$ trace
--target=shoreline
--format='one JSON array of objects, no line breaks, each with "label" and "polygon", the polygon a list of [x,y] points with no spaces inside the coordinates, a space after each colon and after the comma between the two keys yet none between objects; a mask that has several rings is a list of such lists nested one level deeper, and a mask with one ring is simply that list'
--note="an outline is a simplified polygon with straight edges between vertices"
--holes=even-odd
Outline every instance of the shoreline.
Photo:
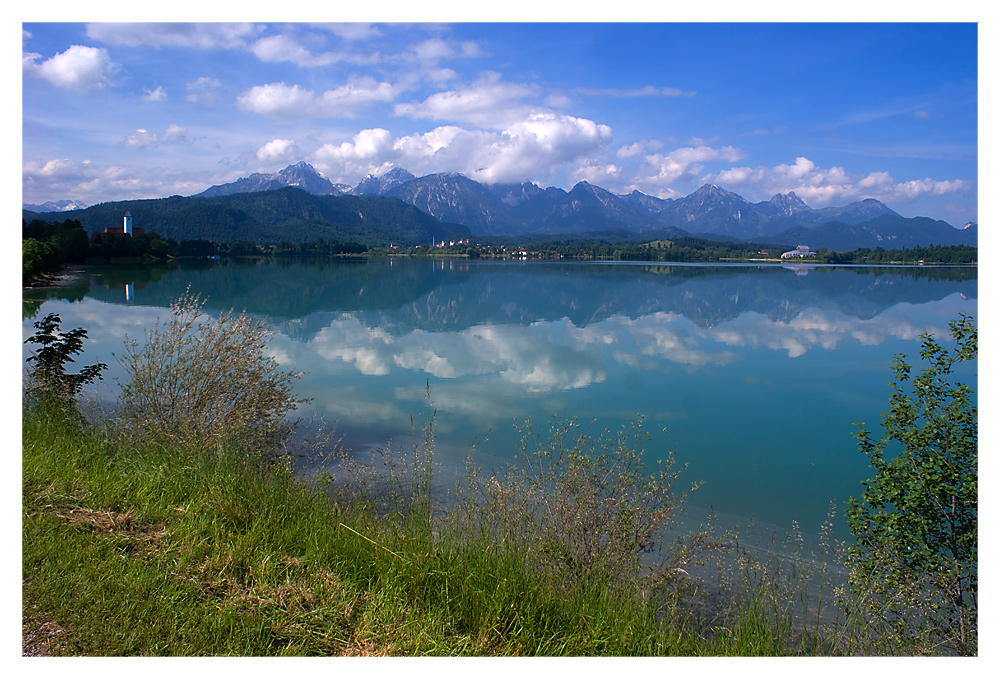
[{"label": "shoreline", "polygon": [[79,265],[74,266],[64,266],[60,267],[54,271],[43,274],[27,283],[22,285],[22,290],[29,290],[33,289],[59,287],[67,285],[78,279],[82,276],[83,272]]}]

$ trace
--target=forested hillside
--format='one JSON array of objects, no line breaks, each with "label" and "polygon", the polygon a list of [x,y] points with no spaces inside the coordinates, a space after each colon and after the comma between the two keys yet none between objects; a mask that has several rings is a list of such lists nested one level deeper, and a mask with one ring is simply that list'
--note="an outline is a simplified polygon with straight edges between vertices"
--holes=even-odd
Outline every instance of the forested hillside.
[{"label": "forested hillside", "polygon": [[[465,227],[443,223],[398,199],[369,196],[316,196],[296,188],[290,187],[267,192],[243,193],[208,198],[172,196],[168,198],[104,203],[71,213],[72,218],[80,222],[89,235],[120,225],[125,212],[131,212],[134,226],[155,232],[168,239],[179,240],[202,238],[217,241],[246,241],[259,243],[304,242],[319,238],[336,241],[358,241],[370,246],[429,244],[436,241],[470,237],[470,232]],[[54,215],[25,213],[27,219],[51,219]]]}]

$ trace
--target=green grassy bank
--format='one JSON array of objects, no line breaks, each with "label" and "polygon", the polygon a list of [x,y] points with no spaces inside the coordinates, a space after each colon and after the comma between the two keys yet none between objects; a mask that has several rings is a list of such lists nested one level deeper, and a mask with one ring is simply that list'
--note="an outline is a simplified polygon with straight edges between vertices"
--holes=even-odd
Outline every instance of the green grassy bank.
[{"label": "green grassy bank", "polygon": [[281,467],[263,467],[225,449],[209,451],[118,438],[112,431],[71,423],[58,411],[37,408],[23,413],[23,607],[26,628],[48,624],[61,630],[40,651],[50,655],[617,655],[753,655],[803,652],[786,624],[760,605],[706,634],[687,617],[663,609],[663,600],[636,586],[615,586],[598,578],[565,579],[558,569],[545,569],[519,546],[499,544],[460,516],[376,511],[372,504],[337,502],[325,489],[294,481]]}]

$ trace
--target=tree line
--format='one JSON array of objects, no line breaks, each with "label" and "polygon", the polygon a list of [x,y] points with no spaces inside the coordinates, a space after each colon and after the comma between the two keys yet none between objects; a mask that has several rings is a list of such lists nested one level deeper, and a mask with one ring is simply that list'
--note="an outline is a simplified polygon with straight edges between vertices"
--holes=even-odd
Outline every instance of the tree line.
[{"label": "tree line", "polygon": [[818,250],[818,260],[824,263],[863,264],[917,263],[921,262],[947,264],[975,264],[978,260],[978,247],[963,245],[930,245],[907,248],[898,248],[887,250],[881,247],[871,248],[860,248],[852,251],[838,252],[822,249]]},{"label": "tree line", "polygon": [[[90,260],[109,260],[121,258],[214,257],[247,256],[320,256],[408,254],[412,256],[445,255],[492,258],[510,256],[517,246],[502,248],[499,240],[474,246],[458,245],[447,248],[403,248],[396,250],[363,244],[364,239],[341,241],[318,238],[293,242],[288,239],[265,245],[241,239],[218,241],[201,238],[176,240],[148,232],[127,237],[99,233],[90,238],[79,220],[68,219],[61,222],[27,221],[22,219],[22,250],[23,280],[26,285],[67,264],[80,264]],[[644,242],[614,242],[579,238],[533,243],[525,249],[535,258],[566,258],[629,261],[710,262],[777,258],[786,247],[685,237]],[[802,261],[829,264],[871,264],[910,263],[975,264],[978,260],[978,248],[964,245],[947,246],[931,245],[887,250],[880,247],[838,252],[823,248]]]},{"label": "tree line", "polygon": [[[692,237],[684,237],[670,240],[663,239],[641,243],[574,240],[553,241],[531,247],[542,257],[565,257],[627,261],[713,262],[733,260],[777,259],[789,246],[754,243],[723,241]],[[903,263],[974,264],[978,262],[978,247],[962,245],[947,246],[931,245],[887,250],[881,247],[873,249],[863,248],[840,252],[822,248],[801,261],[828,264],[880,264]]]}]

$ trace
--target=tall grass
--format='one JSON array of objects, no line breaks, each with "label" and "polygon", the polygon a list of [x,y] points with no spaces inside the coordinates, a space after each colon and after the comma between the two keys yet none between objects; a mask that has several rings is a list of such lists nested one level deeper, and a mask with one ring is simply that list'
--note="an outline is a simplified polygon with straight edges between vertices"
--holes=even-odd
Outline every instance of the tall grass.
[{"label": "tall grass", "polygon": [[462,536],[455,530],[430,530],[429,515],[414,511],[388,515],[330,497],[321,488],[297,482],[281,467],[262,467],[237,451],[223,447],[210,451],[157,443],[123,445],[114,432],[66,423],[55,413],[25,411],[23,421],[24,592],[26,602],[58,619],[70,638],[61,652],[88,655],[510,654],[635,655],[676,652],[655,612],[588,582],[565,592],[535,577],[520,552],[500,548],[482,536]]},{"label": "tall grass", "polygon": [[[381,454],[395,458],[390,476],[378,481],[374,466],[357,465],[348,484],[297,481],[282,465],[268,465],[224,445],[212,450],[119,436],[111,426],[94,426],[63,418],[62,412],[33,409],[23,415],[23,578],[26,610],[42,610],[67,630],[64,643],[49,652],[82,655],[703,655],[801,654],[785,618],[774,617],[773,596],[758,589],[759,596],[710,620],[692,615],[701,595],[693,581],[686,590],[641,559],[629,569],[605,570],[594,560],[587,577],[567,577],[581,566],[531,537],[534,509],[511,504],[500,517],[497,495],[484,502],[475,495],[498,477],[481,475],[446,506],[431,499],[432,436],[411,452],[386,448]],[[522,488],[539,479],[528,476]]]}]

